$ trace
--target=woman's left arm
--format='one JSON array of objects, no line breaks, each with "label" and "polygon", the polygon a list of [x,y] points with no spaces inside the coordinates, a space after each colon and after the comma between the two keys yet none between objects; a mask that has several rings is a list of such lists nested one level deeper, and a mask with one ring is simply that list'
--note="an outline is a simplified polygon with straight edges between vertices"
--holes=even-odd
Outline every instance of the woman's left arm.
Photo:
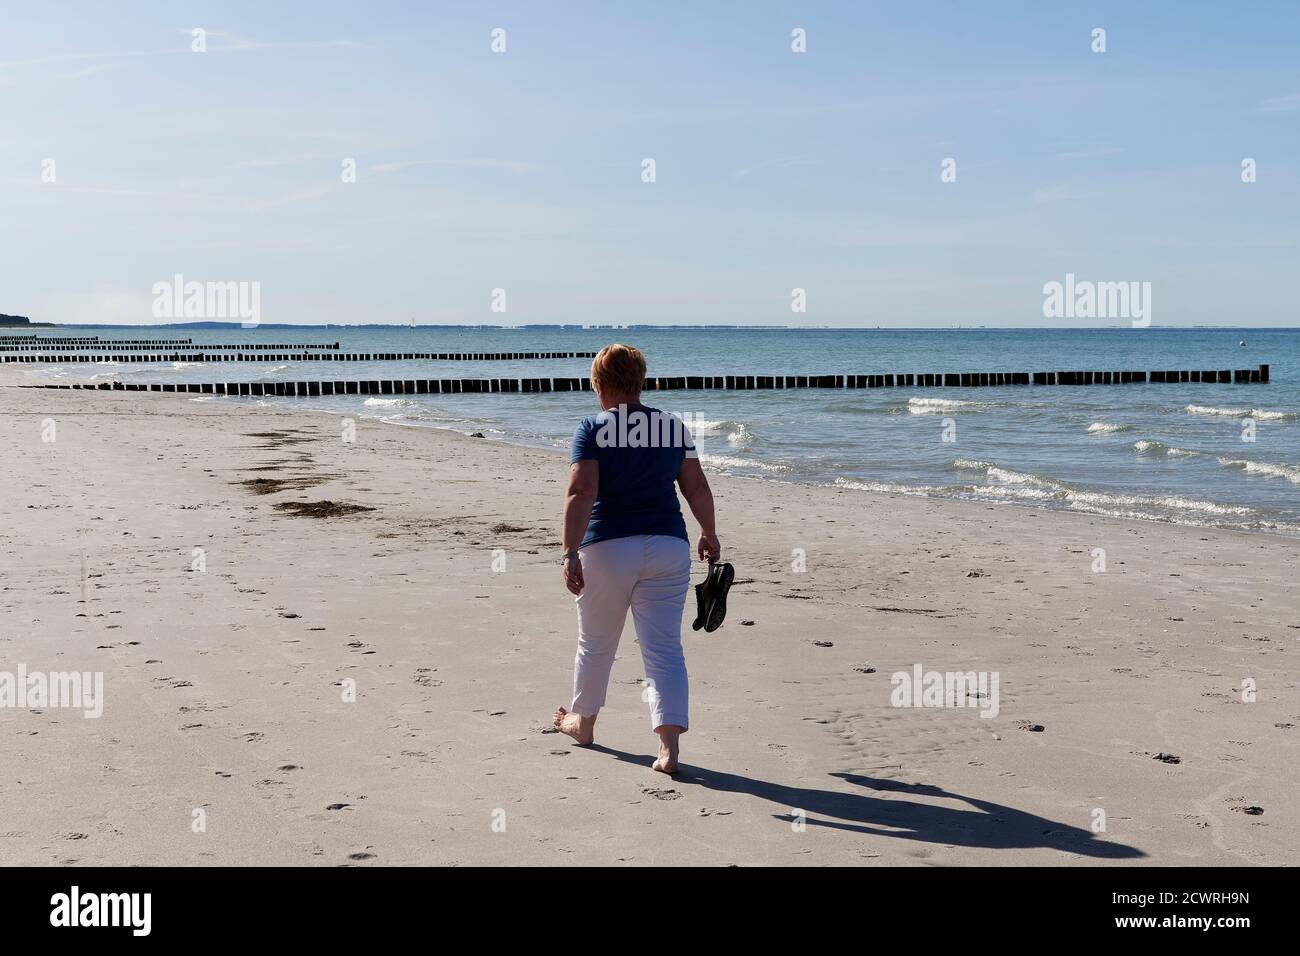
[{"label": "woman's left arm", "polygon": [[565,585],[575,595],[581,594],[584,584],[581,566],[576,553],[586,533],[599,485],[599,463],[595,460],[582,460],[572,463],[563,511],[562,547],[565,554],[574,556],[565,558],[563,562]]}]

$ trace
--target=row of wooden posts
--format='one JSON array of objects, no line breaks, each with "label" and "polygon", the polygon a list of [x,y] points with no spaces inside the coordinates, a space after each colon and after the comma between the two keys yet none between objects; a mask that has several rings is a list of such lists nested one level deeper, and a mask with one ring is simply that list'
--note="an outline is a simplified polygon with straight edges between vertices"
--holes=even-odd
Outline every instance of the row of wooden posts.
[{"label": "row of wooden posts", "polygon": [[301,344],[271,343],[225,344],[194,344],[186,340],[171,341],[161,340],[156,342],[93,341],[84,343],[66,343],[60,342],[35,346],[6,343],[0,344],[0,351],[27,353],[42,355],[62,349],[68,352],[111,352],[139,354],[149,348],[182,346],[196,352],[282,351],[287,352],[329,351],[339,349],[339,343]]},{"label": "row of wooden posts", "polygon": [[49,337],[30,335],[2,335],[0,339],[0,344],[23,346],[37,345],[43,347],[92,347],[96,345],[126,345],[145,346],[188,345],[192,344],[192,339],[121,339],[102,340],[97,336],[63,337]]},{"label": "row of wooden posts", "polygon": [[[1025,385],[1070,386],[1164,383],[1268,384],[1270,367],[1265,364],[1253,369],[1219,370],[1090,371],[918,373],[867,375],[778,376],[687,376],[646,378],[645,391],[719,389],[861,388],[896,387],[980,387]],[[345,395],[450,394],[477,393],[536,393],[586,391],[592,387],[588,378],[503,379],[426,379],[333,381],[197,383],[163,383],[115,382],[52,384],[32,387],[181,393],[260,397],[265,396],[306,397]]]},{"label": "row of wooden posts", "polygon": [[491,361],[586,358],[594,358],[595,352],[424,353],[261,353],[209,354],[205,352],[179,353],[165,354],[117,354],[5,355],[2,360],[7,363],[48,364],[84,364],[108,361],[126,361],[144,363],[186,362],[191,363],[321,361],[354,361],[359,362],[421,360],[446,361]]}]

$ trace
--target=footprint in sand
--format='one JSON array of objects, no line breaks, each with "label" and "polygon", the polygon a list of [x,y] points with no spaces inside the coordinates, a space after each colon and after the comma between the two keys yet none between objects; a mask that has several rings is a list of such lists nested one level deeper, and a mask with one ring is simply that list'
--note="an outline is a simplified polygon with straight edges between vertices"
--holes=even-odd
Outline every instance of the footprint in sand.
[{"label": "footprint in sand", "polygon": [[681,798],[682,794],[674,789],[649,788],[643,787],[642,792],[647,795],[659,800],[676,800]]}]

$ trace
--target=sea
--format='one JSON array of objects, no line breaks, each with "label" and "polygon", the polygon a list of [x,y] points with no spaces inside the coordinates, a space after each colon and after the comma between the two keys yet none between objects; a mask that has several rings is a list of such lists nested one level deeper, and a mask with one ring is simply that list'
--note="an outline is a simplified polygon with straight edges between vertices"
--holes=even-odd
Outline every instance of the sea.
[{"label": "sea", "polygon": [[[1300,329],[1207,328],[880,330],[761,328],[473,328],[422,325],[232,329],[60,327],[49,335],[97,335],[104,341],[123,338],[190,338],[195,344],[337,342],[344,352],[502,352],[593,351],[610,342],[627,342],[645,351],[651,375],[810,375],[988,371],[1235,369],[1270,364],[1270,384],[1161,384],[1101,386],[674,391],[644,395],[645,403],[689,418],[706,469],[760,480],[835,486],[849,491],[960,499],[1264,533],[1300,536]],[[399,426],[447,429],[523,445],[566,450],[578,419],[597,410],[592,392],[254,399],[192,396],[192,400],[280,405],[381,420]],[[589,374],[589,359],[560,360],[328,362],[42,365],[27,372],[33,382],[113,381],[134,382],[284,381],[401,378],[577,377]]]}]

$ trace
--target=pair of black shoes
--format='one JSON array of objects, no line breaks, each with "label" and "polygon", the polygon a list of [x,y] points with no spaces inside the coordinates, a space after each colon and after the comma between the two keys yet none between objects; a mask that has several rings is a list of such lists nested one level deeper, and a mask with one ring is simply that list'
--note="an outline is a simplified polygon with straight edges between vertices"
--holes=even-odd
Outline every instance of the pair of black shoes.
[{"label": "pair of black shoes", "polygon": [[692,625],[693,630],[703,629],[706,633],[715,631],[723,623],[726,613],[726,600],[729,589],[734,579],[734,567],[729,563],[710,563],[708,573],[704,581],[695,586],[697,601],[697,616]]}]

